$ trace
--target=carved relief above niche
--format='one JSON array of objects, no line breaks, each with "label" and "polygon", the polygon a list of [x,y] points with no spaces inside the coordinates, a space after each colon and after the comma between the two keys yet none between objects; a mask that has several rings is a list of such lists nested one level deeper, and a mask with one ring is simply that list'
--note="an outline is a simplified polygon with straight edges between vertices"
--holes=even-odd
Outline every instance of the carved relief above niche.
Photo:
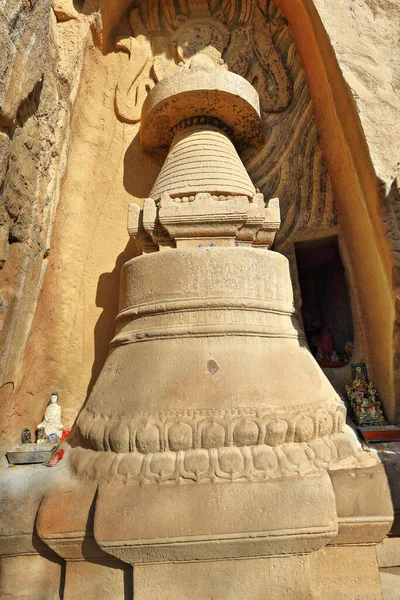
[{"label": "carved relief above niche", "polygon": [[118,117],[128,122],[139,122],[142,105],[148,92],[157,82],[176,70],[195,66],[193,58],[200,53],[221,66],[246,78],[257,90],[260,96],[262,109],[265,113],[282,111],[290,104],[293,94],[293,85],[291,76],[274,44],[272,33],[274,29],[287,26],[280,15],[275,15],[276,7],[272,2],[254,2],[250,0],[239,0],[232,2],[228,0],[180,2],[153,0],[140,0],[131,7],[129,21],[133,36],[118,38],[116,47],[129,53],[129,66],[122,75],[116,94],[116,106]]},{"label": "carved relief above niche", "polygon": [[259,93],[266,141],[262,149],[246,148],[241,155],[253,182],[266,197],[280,197],[282,226],[276,237],[275,248],[288,255],[292,250],[291,243],[306,233],[313,237],[314,233],[336,229],[337,221],[333,194],[318,135],[304,71],[287,23],[278,7],[270,0],[202,0],[198,1],[176,0],[139,0],[132,4],[129,14],[129,23],[132,35],[117,38],[116,49],[128,53],[128,64],[122,71],[116,90],[115,106],[118,118],[128,123],[139,123],[141,116],[142,106],[148,94],[157,82],[181,69],[204,67],[208,61],[213,68],[227,69],[245,77]]}]

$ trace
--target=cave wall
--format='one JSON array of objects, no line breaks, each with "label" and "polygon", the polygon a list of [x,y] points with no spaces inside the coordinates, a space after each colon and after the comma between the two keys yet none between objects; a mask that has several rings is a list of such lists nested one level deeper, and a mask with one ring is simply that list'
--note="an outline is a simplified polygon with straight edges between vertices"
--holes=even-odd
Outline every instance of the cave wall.
[{"label": "cave wall", "polygon": [[53,10],[51,0],[5,1],[0,9],[0,41],[3,52],[0,61],[0,273],[1,286],[0,307],[0,416],[2,435],[7,439],[8,428],[15,421],[24,420],[24,410],[28,415],[35,400],[28,388],[21,407],[15,401],[25,372],[24,352],[33,321],[51,252],[51,239],[62,178],[66,167],[71,109],[78,88],[79,76],[89,24],[80,19],[71,2],[69,14]]}]

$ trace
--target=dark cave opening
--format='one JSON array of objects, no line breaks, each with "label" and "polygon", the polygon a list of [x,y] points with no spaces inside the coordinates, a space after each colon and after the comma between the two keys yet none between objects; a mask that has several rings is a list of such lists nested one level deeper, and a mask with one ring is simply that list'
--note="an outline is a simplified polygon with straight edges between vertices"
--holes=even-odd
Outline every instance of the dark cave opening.
[{"label": "dark cave opening", "polygon": [[350,360],[353,348],[354,332],[349,290],[343,265],[339,251],[337,237],[320,240],[296,243],[295,247],[298,276],[302,299],[302,316],[308,344],[312,353],[323,367],[342,367]]}]

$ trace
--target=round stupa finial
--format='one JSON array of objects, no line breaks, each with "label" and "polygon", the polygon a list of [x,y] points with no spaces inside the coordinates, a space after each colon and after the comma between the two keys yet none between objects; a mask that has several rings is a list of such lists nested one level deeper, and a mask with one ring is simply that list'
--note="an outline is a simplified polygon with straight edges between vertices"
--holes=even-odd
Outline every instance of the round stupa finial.
[{"label": "round stupa finial", "polygon": [[200,117],[215,118],[230,130],[232,141],[239,149],[246,145],[262,145],[264,137],[260,114],[260,106],[258,94],[252,85],[242,77],[223,68],[199,65],[195,61],[193,68],[189,67],[163,79],[151,90],[143,106],[141,132],[141,144],[144,151],[163,147],[168,148],[172,140],[172,131],[180,123],[189,118]]}]

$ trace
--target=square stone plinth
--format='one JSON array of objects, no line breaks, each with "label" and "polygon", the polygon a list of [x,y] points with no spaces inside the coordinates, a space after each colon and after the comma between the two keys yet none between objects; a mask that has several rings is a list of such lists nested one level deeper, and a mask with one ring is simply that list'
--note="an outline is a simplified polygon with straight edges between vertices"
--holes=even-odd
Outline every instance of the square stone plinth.
[{"label": "square stone plinth", "polygon": [[122,565],[112,564],[118,561],[85,561],[67,562],[64,593],[63,600],[75,600],[78,598],[85,598],[85,600],[129,600],[133,599],[132,568],[128,565]]},{"label": "square stone plinth", "polygon": [[134,567],[134,586],[135,600],[236,600],[240,599],[251,600],[314,600],[309,570],[309,561],[307,556],[277,558],[177,564],[147,565]]},{"label": "square stone plinth", "polygon": [[310,566],[315,596],[318,600],[382,600],[382,590],[376,554],[376,546],[345,546],[327,547],[310,556]]}]

